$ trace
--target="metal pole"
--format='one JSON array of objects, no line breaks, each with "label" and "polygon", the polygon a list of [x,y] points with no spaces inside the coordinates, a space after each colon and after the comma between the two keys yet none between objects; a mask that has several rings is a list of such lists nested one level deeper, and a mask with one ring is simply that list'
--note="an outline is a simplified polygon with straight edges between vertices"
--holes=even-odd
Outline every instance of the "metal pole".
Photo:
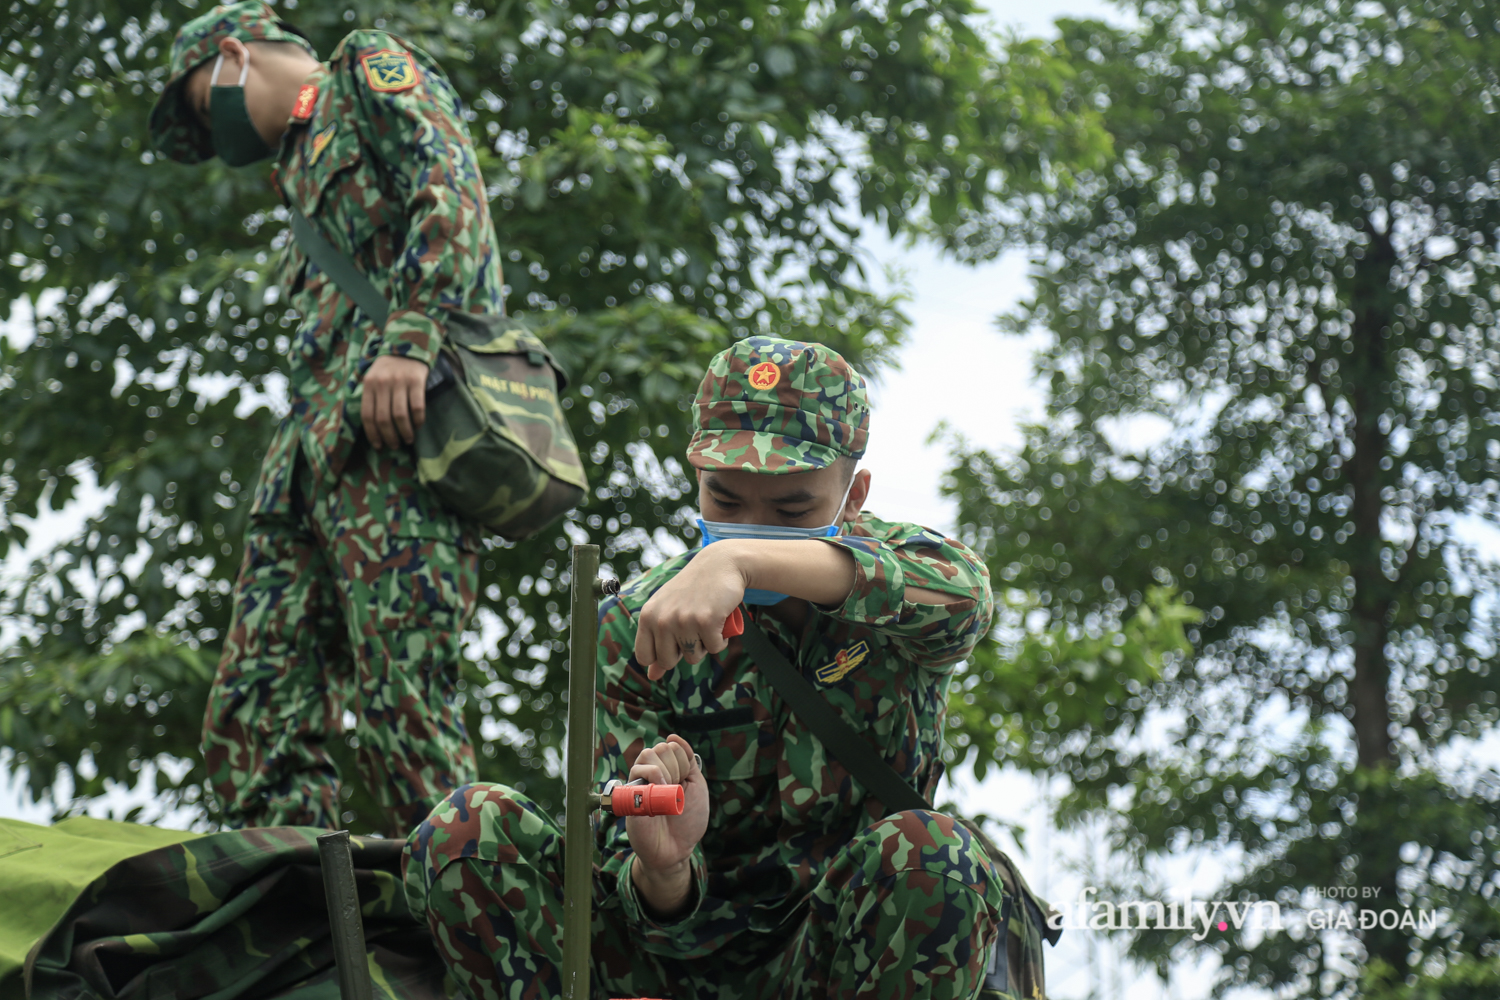
[{"label": "metal pole", "polygon": [[592,867],[593,863],[592,810],[595,802],[590,795],[593,779],[595,676],[598,617],[597,581],[599,562],[598,545],[574,545],[571,570],[571,608],[566,769],[565,866],[562,985],[564,1000],[588,1000],[590,995]]},{"label": "metal pole", "polygon": [[341,998],[345,1000],[372,1000],[372,983],[368,965],[361,913],[350,848],[350,834],[346,829],[317,836],[317,840]]}]

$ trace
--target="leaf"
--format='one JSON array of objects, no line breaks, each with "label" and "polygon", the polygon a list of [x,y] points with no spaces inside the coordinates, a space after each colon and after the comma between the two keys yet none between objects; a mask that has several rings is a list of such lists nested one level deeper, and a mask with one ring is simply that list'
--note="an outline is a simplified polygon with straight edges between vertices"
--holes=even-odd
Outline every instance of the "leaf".
[{"label": "leaf", "polygon": [[780,45],[773,45],[768,47],[763,58],[767,71],[777,78],[788,77],[796,71],[796,58],[791,49]]}]

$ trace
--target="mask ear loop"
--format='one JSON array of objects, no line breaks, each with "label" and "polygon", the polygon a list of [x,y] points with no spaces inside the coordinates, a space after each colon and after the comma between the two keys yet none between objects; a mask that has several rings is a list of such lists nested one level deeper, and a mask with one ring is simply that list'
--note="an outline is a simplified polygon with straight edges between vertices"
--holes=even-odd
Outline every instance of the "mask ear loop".
[{"label": "mask ear loop", "polygon": [[847,504],[849,495],[851,494],[853,482],[858,470],[857,465],[852,473],[844,495],[834,513],[837,530],[835,534],[842,533],[844,523],[843,512]]},{"label": "mask ear loop", "polygon": [[[221,51],[216,60],[210,81],[210,88],[217,86],[217,80],[223,61],[223,53]],[[238,87],[244,88],[246,82],[248,73],[248,48],[245,59],[243,60],[241,73],[238,83]]]}]

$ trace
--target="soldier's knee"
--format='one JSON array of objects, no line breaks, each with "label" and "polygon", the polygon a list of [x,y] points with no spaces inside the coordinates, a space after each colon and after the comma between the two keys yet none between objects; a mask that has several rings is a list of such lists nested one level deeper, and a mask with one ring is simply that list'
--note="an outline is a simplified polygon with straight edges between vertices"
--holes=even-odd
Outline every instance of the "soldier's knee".
[{"label": "soldier's knee", "polygon": [[442,799],[408,839],[414,853],[436,854],[444,858],[476,857],[486,861],[507,862],[526,861],[546,851],[556,834],[555,827],[535,803],[521,792],[500,783],[477,782],[458,787]]},{"label": "soldier's knee", "polygon": [[525,794],[502,784],[482,782],[461,786],[445,797],[408,837],[403,859],[403,872],[408,900],[415,913],[425,909],[427,895],[447,864],[466,857],[493,863],[523,863],[539,868],[560,849],[560,833],[554,823]]},{"label": "soldier's knee", "polygon": [[856,880],[884,880],[903,872],[918,871],[956,881],[986,895],[993,876],[982,848],[966,828],[951,817],[928,810],[906,810],[889,816],[862,831],[849,846],[857,875]]},{"label": "soldier's knee", "polygon": [[1001,927],[1003,891],[982,849],[970,832],[951,817],[924,809],[895,813],[859,832],[830,870],[828,882],[819,888],[814,907],[843,936],[863,939],[877,966],[888,971],[899,966],[924,970],[925,975],[967,984],[975,982]]}]

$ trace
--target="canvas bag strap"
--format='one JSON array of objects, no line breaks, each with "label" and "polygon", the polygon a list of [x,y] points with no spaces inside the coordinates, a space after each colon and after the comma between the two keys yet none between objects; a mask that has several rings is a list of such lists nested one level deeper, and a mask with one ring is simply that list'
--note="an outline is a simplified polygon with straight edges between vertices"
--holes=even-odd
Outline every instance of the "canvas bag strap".
[{"label": "canvas bag strap", "polygon": [[810,729],[832,756],[891,812],[916,809],[931,810],[932,806],[846,722],[773,644],[759,625],[746,614],[742,642],[752,659],[804,726]]},{"label": "canvas bag strap", "polygon": [[384,327],[389,315],[389,304],[369,279],[361,273],[350,258],[332,246],[297,208],[289,206],[292,233],[303,253],[311,260],[380,328]]}]

